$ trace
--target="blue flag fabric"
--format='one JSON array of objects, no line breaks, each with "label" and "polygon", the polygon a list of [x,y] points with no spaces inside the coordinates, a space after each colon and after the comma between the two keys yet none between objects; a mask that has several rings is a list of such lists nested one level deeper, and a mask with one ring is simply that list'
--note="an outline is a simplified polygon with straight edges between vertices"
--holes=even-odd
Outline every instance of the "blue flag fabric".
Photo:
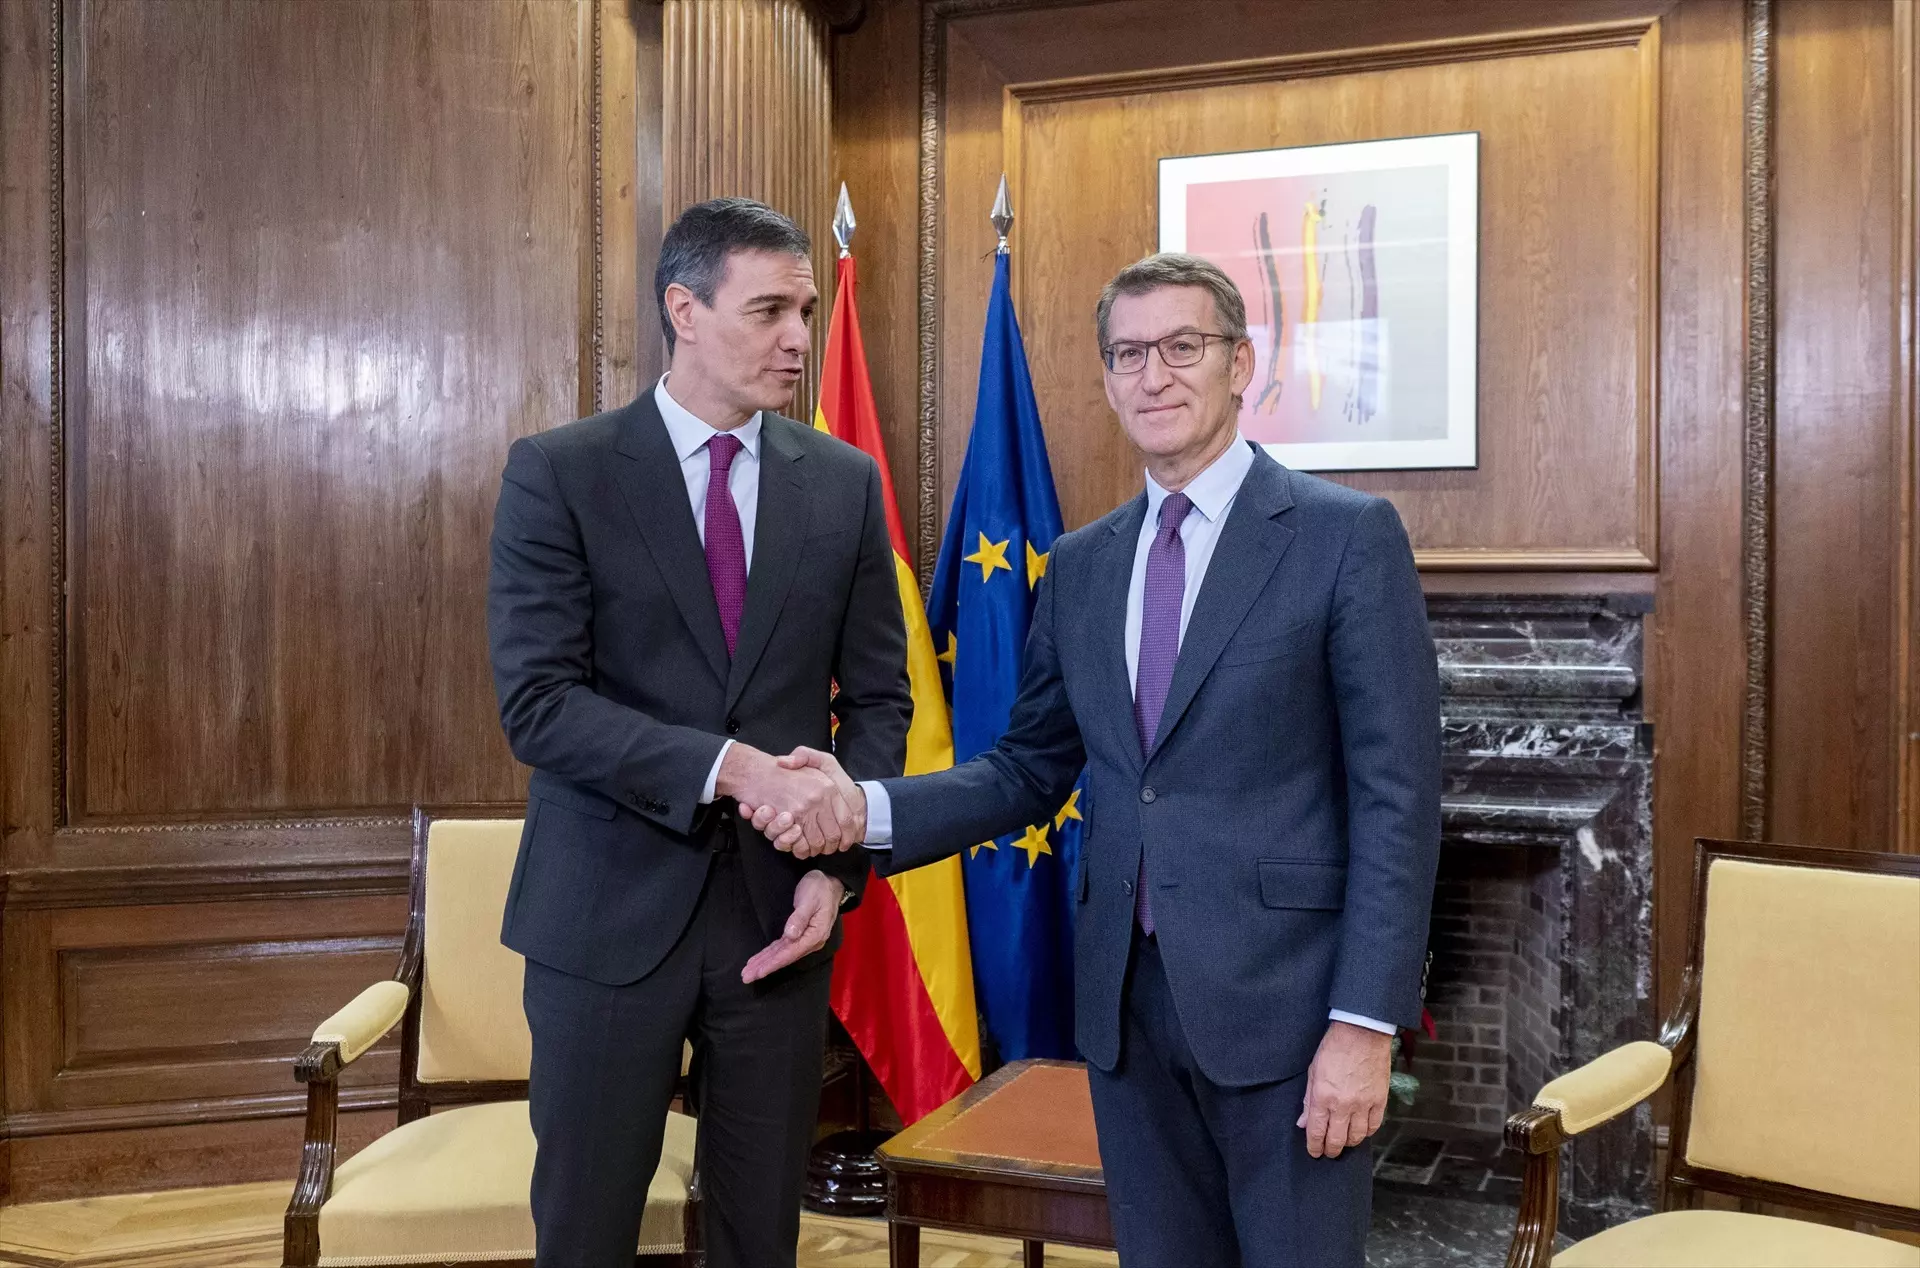
[{"label": "blue flag fabric", "polygon": [[[992,748],[1006,728],[1017,690],[1035,595],[1062,522],[1024,348],[1010,295],[1008,256],[998,255],[987,317],[976,408],[967,450],[937,563],[928,616],[947,676],[956,763]],[[963,866],[976,991],[992,1050],[999,1060],[1073,1057],[1072,897],[1068,891],[1082,844],[1083,794],[1079,788],[1053,818],[969,849]]]}]

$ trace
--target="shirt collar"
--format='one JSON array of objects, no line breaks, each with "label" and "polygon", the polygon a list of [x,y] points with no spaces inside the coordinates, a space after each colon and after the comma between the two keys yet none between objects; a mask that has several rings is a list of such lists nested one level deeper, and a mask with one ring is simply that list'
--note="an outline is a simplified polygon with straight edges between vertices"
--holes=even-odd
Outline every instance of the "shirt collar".
[{"label": "shirt collar", "polygon": [[[654,388],[654,399],[667,429],[678,460],[683,463],[710,441],[719,431],[689,411],[672,397],[667,387],[668,375],[663,375]],[[749,420],[729,433],[742,442],[746,452],[757,462],[763,412],[756,412]]]},{"label": "shirt collar", "polygon": [[[1234,442],[1182,490],[1200,513],[1211,522],[1218,522],[1230,506],[1254,461],[1253,449],[1245,440],[1237,436]],[[1169,494],[1149,473],[1146,478],[1147,523],[1157,523],[1161,505]]]}]

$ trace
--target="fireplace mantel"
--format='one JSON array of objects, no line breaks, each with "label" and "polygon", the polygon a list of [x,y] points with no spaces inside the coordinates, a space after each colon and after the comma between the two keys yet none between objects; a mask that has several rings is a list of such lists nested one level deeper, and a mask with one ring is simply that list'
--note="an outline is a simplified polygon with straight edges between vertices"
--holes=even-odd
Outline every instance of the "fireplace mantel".
[{"label": "fireplace mantel", "polygon": [[[1650,601],[1644,595],[1561,596],[1430,596],[1429,613],[1440,659],[1443,721],[1443,843],[1448,852],[1497,849],[1521,852],[1525,901],[1519,902],[1511,955],[1523,960],[1508,978],[1507,1109],[1526,1104],[1543,1081],[1628,1041],[1653,1037],[1650,789],[1652,736],[1641,709],[1643,634]],[[1577,1236],[1652,1209],[1653,1121],[1644,1105],[1632,1117],[1584,1137],[1571,1148],[1562,1184],[1565,1227]]]}]

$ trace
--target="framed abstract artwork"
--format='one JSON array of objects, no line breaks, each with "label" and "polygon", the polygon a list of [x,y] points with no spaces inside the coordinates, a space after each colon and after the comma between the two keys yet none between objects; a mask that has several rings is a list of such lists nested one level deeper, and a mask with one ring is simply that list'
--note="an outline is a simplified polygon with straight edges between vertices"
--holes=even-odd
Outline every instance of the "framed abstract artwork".
[{"label": "framed abstract artwork", "polygon": [[1307,471],[1467,468],[1477,465],[1478,133],[1466,133],[1163,159],[1159,163],[1160,249],[1198,254],[1221,266],[1244,294],[1255,359],[1254,377],[1242,403],[1241,431],[1288,466]]}]

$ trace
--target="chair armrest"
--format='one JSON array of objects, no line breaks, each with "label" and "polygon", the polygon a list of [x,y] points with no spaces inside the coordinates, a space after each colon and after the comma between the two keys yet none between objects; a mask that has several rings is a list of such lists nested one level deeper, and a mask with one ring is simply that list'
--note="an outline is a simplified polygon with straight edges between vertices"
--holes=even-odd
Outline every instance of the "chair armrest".
[{"label": "chair armrest", "polygon": [[408,986],[402,982],[389,980],[376,983],[363,990],[356,998],[321,1024],[311,1037],[314,1045],[337,1045],[339,1067],[349,1064],[365,1053],[405,1015],[410,996]]},{"label": "chair armrest", "polygon": [[1672,1068],[1673,1054],[1669,1049],[1655,1042],[1639,1041],[1621,1046],[1546,1084],[1532,1101],[1536,1108],[1558,1112],[1561,1130],[1568,1136],[1576,1135],[1613,1118],[1642,1102],[1664,1084]]}]

